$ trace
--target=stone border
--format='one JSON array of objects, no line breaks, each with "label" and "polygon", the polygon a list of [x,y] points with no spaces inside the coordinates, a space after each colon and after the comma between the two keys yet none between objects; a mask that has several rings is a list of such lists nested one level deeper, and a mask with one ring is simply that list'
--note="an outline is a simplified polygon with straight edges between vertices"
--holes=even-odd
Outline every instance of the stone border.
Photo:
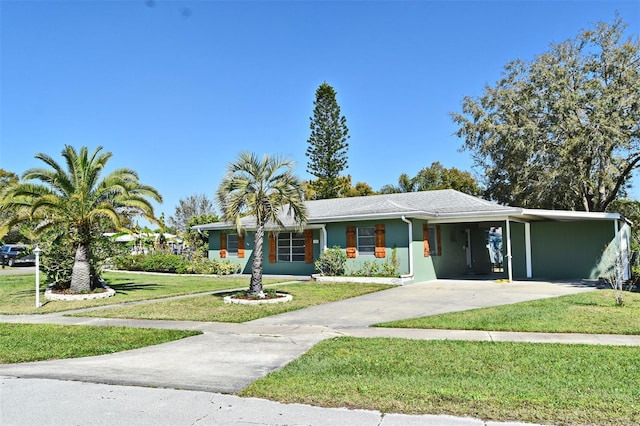
[{"label": "stone border", "polygon": [[227,296],[223,298],[224,304],[232,304],[253,305],[268,304],[285,303],[290,301],[294,298],[291,294],[278,293],[276,294],[281,297],[274,298],[254,299],[243,299],[235,298],[232,296]]},{"label": "stone border", "polygon": [[413,278],[389,277],[365,277],[343,276],[325,276],[317,274],[313,274],[312,277],[315,281],[320,282],[354,283],[380,284],[401,285],[412,282]]},{"label": "stone border", "polygon": [[50,288],[47,288],[44,295],[47,300],[69,301],[80,300],[90,300],[106,298],[111,297],[117,292],[109,287],[105,286],[103,287],[106,291],[98,293],[67,294],[53,293]]}]

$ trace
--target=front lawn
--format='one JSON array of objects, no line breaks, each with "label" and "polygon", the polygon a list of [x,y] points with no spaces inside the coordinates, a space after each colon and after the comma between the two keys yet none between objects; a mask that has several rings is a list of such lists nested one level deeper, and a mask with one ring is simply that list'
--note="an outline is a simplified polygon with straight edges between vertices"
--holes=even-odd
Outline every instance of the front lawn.
[{"label": "front lawn", "polygon": [[[0,314],[36,314],[56,312],[98,306],[181,295],[249,287],[249,277],[236,277],[180,276],[164,274],[136,274],[108,272],[103,275],[107,285],[116,290],[115,296],[104,299],[77,301],[48,301],[44,299],[44,283],[41,290],[40,301],[45,304],[36,310],[35,305],[35,275],[3,275],[0,279]],[[273,284],[284,280],[270,279],[265,279],[264,284]]]},{"label": "front lawn", "polygon": [[640,293],[632,292],[624,292],[625,305],[616,307],[612,290],[597,291],[537,300],[506,305],[472,310],[376,324],[377,327],[416,328],[451,329],[506,331],[607,334],[626,334],[635,335],[640,334]]},{"label": "front lawn", "polygon": [[14,324],[0,323],[0,364],[83,357],[107,354],[150,346],[201,334],[199,331],[170,330],[116,327],[101,327],[37,324]]},{"label": "front lawn", "polygon": [[270,286],[271,289],[290,294],[294,297],[291,302],[274,304],[250,305],[224,304],[222,299],[226,294],[209,295],[183,299],[177,299],[90,312],[85,312],[77,316],[87,316],[107,318],[127,318],[165,320],[209,321],[222,322],[232,322],[239,323],[317,305],[337,301],[389,288],[393,286],[377,284],[329,283],[307,282],[305,283],[288,284],[284,286]]},{"label": "front lawn", "polygon": [[321,342],[301,357],[242,391],[241,396],[266,398],[288,403],[302,403],[330,407],[344,407],[378,410],[386,413],[443,414],[474,417],[499,421],[514,421],[553,424],[624,425],[640,424],[640,373],[640,351],[636,347],[448,341],[424,341],[400,339],[380,339],[336,338]]}]

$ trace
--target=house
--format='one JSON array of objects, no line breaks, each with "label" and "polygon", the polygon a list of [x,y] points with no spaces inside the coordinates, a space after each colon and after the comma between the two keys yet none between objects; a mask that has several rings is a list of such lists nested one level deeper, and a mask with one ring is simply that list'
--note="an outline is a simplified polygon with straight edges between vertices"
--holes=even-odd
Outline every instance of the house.
[{"label": "house", "polygon": [[[630,225],[620,214],[531,209],[505,206],[453,190],[441,190],[310,201],[306,202],[308,219],[302,232],[296,232],[293,221],[282,212],[283,230],[268,225],[265,232],[263,274],[309,275],[316,272],[314,262],[325,249],[337,246],[347,252],[347,270],[356,270],[366,262],[388,262],[392,254],[398,259],[399,277],[404,283],[437,279],[479,276],[494,279],[595,279],[603,276],[603,250],[614,245],[624,251],[629,247]],[[248,217],[243,219],[244,235],[239,235],[232,224],[221,222],[195,226],[197,230],[209,232],[209,258],[228,259],[240,264],[244,273],[251,272],[255,221]]]}]

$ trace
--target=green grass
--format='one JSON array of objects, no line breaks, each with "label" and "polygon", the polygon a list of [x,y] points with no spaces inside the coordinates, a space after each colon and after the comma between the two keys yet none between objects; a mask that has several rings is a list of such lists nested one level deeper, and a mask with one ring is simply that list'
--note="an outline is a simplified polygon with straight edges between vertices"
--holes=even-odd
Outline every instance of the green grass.
[{"label": "green grass", "polygon": [[[248,288],[249,281],[247,277],[176,276],[163,274],[139,274],[113,273],[104,273],[104,278],[108,285],[116,291],[115,296],[104,299],[77,301],[45,301],[44,296],[44,284],[41,289],[40,301],[45,304],[40,308],[35,309],[35,274],[17,275],[1,275],[0,280],[0,314],[36,314],[57,312],[76,309],[173,296],[238,288]],[[268,284],[284,281],[273,279],[265,279],[263,283]]]},{"label": "green grass", "polygon": [[507,331],[518,331],[565,333],[614,334],[640,334],[640,293],[624,292],[625,306],[615,306],[613,290],[603,290],[593,292],[577,294],[493,307],[376,324],[377,327],[416,328],[451,329]]},{"label": "green grass", "polygon": [[344,407],[379,410],[383,412],[444,414],[475,417],[500,421],[514,420],[528,422],[562,424],[625,425],[640,423],[640,373],[640,351],[633,347],[449,341],[422,341],[399,339],[374,339],[336,338],[321,342],[300,358],[246,388],[239,395],[332,407]]},{"label": "green grass", "polygon": [[251,305],[223,304],[223,297],[227,294],[202,296],[151,303],[82,313],[78,316],[91,316],[107,318],[128,318],[166,320],[210,321],[223,322],[244,322],[273,315],[340,300],[390,288],[391,286],[376,284],[323,283],[310,282],[306,283],[290,284],[284,286],[270,286],[278,291],[290,294],[294,297],[291,302],[275,304]]},{"label": "green grass", "polygon": [[159,344],[199,334],[199,331],[192,331],[114,327],[101,327],[37,324],[14,324],[0,323],[0,364],[92,356],[107,354]]}]

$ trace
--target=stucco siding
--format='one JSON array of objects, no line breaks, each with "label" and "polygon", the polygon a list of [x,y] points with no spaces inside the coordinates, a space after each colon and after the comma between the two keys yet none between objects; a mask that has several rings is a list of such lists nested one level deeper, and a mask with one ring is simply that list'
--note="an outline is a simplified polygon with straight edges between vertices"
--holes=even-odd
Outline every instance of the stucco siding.
[{"label": "stucco siding", "polygon": [[593,275],[594,268],[598,263],[604,249],[615,237],[614,221],[582,221],[580,222],[535,222],[531,224],[531,234],[533,277],[540,278],[561,279],[566,278],[599,278]]},{"label": "stucco siding", "polygon": [[337,246],[345,250],[347,246],[346,234],[348,226],[363,227],[373,227],[381,224],[385,226],[385,244],[386,258],[377,258],[373,255],[363,255],[357,252],[356,258],[351,258],[347,260],[347,274],[351,274],[363,267],[364,263],[371,262],[381,264],[391,261],[394,248],[398,262],[398,275],[403,275],[409,273],[408,224],[400,220],[383,220],[379,221],[364,221],[352,222],[332,223],[326,224],[327,238],[327,247],[330,248]]}]

